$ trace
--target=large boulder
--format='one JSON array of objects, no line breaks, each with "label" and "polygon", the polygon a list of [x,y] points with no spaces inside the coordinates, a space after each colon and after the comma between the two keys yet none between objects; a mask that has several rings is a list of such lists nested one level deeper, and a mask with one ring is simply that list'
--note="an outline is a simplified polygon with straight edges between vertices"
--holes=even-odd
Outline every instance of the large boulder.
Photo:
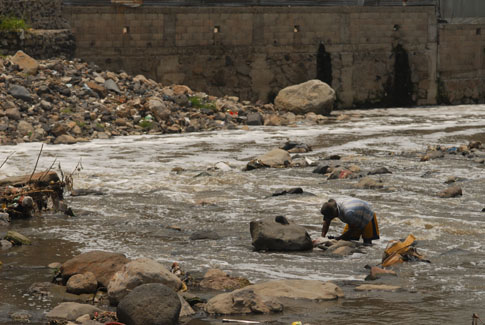
[{"label": "large boulder", "polygon": [[250,229],[252,240],[252,244],[256,250],[285,251],[298,251],[311,250],[313,246],[311,238],[304,227],[290,222],[284,216],[278,216],[276,217],[269,217],[262,220],[254,221],[250,222]]},{"label": "large boulder", "polygon": [[109,282],[115,273],[120,270],[124,265],[130,261],[123,254],[100,251],[93,251],[81,254],[65,262],[60,269],[62,277],[64,283],[66,283],[71,276],[77,274],[83,274],[87,272],[92,272],[95,276],[100,286],[107,287]]},{"label": "large boulder", "polygon": [[248,286],[244,288],[236,290],[230,293],[226,293],[218,295],[209,300],[205,307],[206,311],[211,314],[233,314],[264,313],[282,311],[288,299],[327,300],[334,300],[344,296],[343,292],[339,287],[332,283],[315,280],[276,280]]},{"label": "large boulder", "polygon": [[290,86],[281,90],[275,99],[275,105],[277,109],[292,112],[296,114],[305,114],[311,112],[324,115],[329,115],[333,107],[333,104],[336,98],[335,91],[327,84],[319,80],[309,80],[309,81],[296,85]]},{"label": "large boulder", "polygon": [[24,73],[31,74],[36,74],[38,70],[39,66],[39,63],[34,59],[20,50],[11,58],[11,62],[19,66],[21,68]]},{"label": "large boulder", "polygon": [[121,301],[117,307],[117,314],[119,321],[128,325],[164,325],[177,324],[181,308],[181,302],[179,296],[170,288],[160,283],[151,283],[138,286],[125,297]]},{"label": "large boulder", "polygon": [[108,296],[111,304],[116,305],[135,288],[143,284],[152,283],[161,283],[167,286],[176,292],[181,288],[182,284],[181,280],[164,266],[153,260],[146,258],[140,258],[126,264],[121,270],[114,275],[108,285]]},{"label": "large boulder", "polygon": [[87,314],[94,316],[94,313],[98,312],[102,312],[102,310],[98,308],[88,304],[84,304],[72,302],[64,302],[57,306],[52,310],[46,314],[47,320],[53,320],[72,321],[76,320],[80,316]]}]

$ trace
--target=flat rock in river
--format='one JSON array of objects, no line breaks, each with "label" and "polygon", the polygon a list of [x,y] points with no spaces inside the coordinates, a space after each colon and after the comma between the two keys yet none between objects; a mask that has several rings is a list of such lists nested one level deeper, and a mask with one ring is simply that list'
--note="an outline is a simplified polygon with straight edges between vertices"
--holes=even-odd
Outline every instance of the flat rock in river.
[{"label": "flat rock in river", "polygon": [[282,311],[286,300],[283,298],[298,299],[304,299],[321,301],[330,300],[335,300],[344,296],[343,292],[339,287],[332,283],[315,280],[276,280],[248,286],[231,292],[218,295],[209,300],[205,308],[206,311],[211,314],[232,314],[265,313]]},{"label": "flat rock in river", "polygon": [[95,312],[101,312],[102,310],[98,308],[88,304],[83,304],[72,302],[64,302],[57,306],[52,310],[45,315],[48,320],[57,320],[74,321],[79,317],[86,314],[93,316]]},{"label": "flat rock in river", "polygon": [[378,284],[363,284],[361,285],[356,287],[355,290],[358,291],[396,291],[402,288],[399,286],[392,285]]}]

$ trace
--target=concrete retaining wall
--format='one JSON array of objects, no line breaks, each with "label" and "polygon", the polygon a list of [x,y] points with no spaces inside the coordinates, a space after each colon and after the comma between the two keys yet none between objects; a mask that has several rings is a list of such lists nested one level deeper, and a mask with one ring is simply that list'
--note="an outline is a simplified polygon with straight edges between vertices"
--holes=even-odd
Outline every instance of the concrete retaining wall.
[{"label": "concrete retaining wall", "polygon": [[266,7],[238,8],[146,7],[132,8],[112,6],[98,7],[78,7],[70,6],[64,8],[64,15],[69,21],[77,40],[77,56],[114,70],[123,69],[133,73],[143,73],[164,83],[182,83],[218,96],[223,94],[236,95],[246,99],[269,101],[282,87],[316,78],[317,52],[320,44],[324,44],[331,59],[332,86],[337,90],[339,107],[366,106],[388,106],[387,91],[394,78],[394,66],[393,47],[401,44],[408,53],[413,85],[413,101],[418,104],[434,104],[437,96],[436,77],[437,26],[434,7]]}]

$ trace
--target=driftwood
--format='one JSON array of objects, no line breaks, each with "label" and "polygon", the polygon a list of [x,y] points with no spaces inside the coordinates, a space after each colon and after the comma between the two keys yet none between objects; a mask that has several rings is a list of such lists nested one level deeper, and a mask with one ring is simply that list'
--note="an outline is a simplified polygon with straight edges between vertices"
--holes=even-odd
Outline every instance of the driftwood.
[{"label": "driftwood", "polygon": [[65,184],[59,177],[57,173],[49,169],[46,171],[20,176],[0,179],[0,204],[3,211],[8,213],[11,218],[21,218],[30,217],[43,211],[48,210],[54,212],[61,210],[61,203],[63,200],[63,195]]}]

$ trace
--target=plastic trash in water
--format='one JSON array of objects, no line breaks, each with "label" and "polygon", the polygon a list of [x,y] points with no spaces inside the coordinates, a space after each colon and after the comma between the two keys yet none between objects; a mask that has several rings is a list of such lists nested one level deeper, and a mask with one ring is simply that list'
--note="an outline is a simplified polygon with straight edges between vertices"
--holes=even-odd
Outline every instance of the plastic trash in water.
[{"label": "plastic trash in water", "polygon": [[447,152],[450,153],[455,153],[459,150],[458,149],[457,147],[451,147],[447,149]]},{"label": "plastic trash in water", "polygon": [[300,321],[295,321],[294,323],[293,321],[291,325],[302,325],[304,324]]}]

